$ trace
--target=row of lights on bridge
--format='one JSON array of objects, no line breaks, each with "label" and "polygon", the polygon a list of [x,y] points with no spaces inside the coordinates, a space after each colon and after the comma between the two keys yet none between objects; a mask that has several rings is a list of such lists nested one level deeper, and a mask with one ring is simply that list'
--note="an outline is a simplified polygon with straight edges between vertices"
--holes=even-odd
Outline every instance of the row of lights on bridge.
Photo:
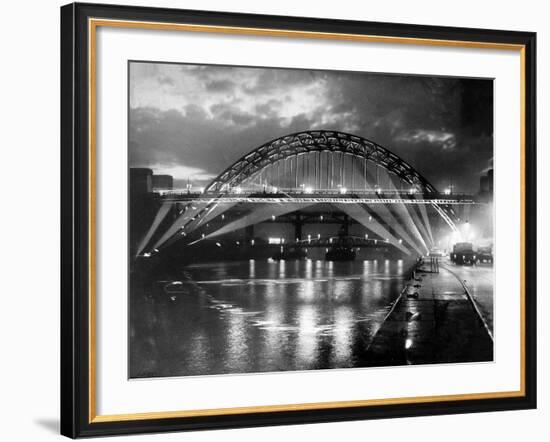
[{"label": "row of lights on bridge", "polygon": [[[303,193],[308,194],[313,194],[316,189],[301,183],[300,187]],[[338,191],[340,194],[344,194],[348,193],[348,188],[338,184]],[[236,187],[231,190],[236,194],[242,194],[243,190],[241,187]],[[411,196],[417,193],[418,189],[414,187],[411,187],[408,192]],[[382,194],[382,189],[376,184],[374,191],[378,194]],[[277,193],[280,189],[275,186],[271,186],[270,189],[272,193]],[[451,190],[446,188],[444,194],[448,195],[451,194]],[[200,188],[199,190],[201,194],[204,192],[204,188]],[[264,190],[266,190],[267,186],[264,186]]]},{"label": "row of lights on bridge", "polygon": [[[324,216],[322,215],[320,215],[319,218],[320,221],[324,221]],[[274,215],[271,216],[272,221],[275,221],[277,217]],[[372,216],[369,216],[369,221],[372,221]],[[223,220],[224,219],[224,215],[221,215],[221,219]]]},{"label": "row of lights on bridge", "polygon": [[[315,189],[312,187],[305,184],[301,184],[300,187],[304,193],[309,194],[314,193]],[[349,190],[344,186],[338,184],[338,192],[341,194],[346,194]],[[243,194],[243,188],[238,186],[231,189],[233,193],[238,194]],[[275,186],[268,186],[264,185],[264,191],[269,187],[272,193],[277,193],[279,190],[279,188]],[[453,192],[451,186],[443,190],[444,195],[451,195]],[[411,187],[408,191],[409,194],[412,195],[416,194],[419,190],[415,187]],[[382,189],[377,185],[375,185],[374,188],[375,193],[379,194],[382,193]],[[188,193],[193,190],[192,184],[187,184],[186,187]],[[201,194],[205,192],[205,187],[198,187],[197,190]]]},{"label": "row of lights on bridge", "polygon": [[[285,244],[285,238],[269,238],[268,241],[269,244]],[[311,243],[312,239],[312,235],[308,233],[307,239],[308,243]],[[365,233],[364,237],[365,241],[369,239],[369,235]],[[315,236],[317,236],[317,240],[321,240],[321,234],[319,233]],[[333,239],[331,236],[328,241],[331,245],[333,243]],[[389,243],[390,242],[389,238],[385,238],[383,241],[387,243]],[[378,240],[379,239],[373,239],[374,244],[377,244]],[[402,245],[402,239],[398,239],[398,243]],[[252,239],[251,241],[251,245],[254,245],[254,240]],[[301,240],[298,238],[296,238],[296,242],[298,242]],[[239,241],[236,241],[236,244],[239,245]]]}]

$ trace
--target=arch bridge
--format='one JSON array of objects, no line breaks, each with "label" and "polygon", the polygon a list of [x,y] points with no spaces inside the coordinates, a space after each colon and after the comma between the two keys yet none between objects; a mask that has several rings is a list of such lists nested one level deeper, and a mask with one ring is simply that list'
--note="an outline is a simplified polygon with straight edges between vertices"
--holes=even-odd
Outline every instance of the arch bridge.
[{"label": "arch bridge", "polygon": [[416,192],[437,194],[435,187],[409,164],[387,149],[365,138],[342,132],[321,130],[299,132],[272,140],[258,147],[240,158],[218,175],[205,189],[207,193],[243,192],[243,188],[259,190],[269,187],[291,189],[332,190],[344,188],[367,191],[380,188],[383,178],[380,174],[381,170],[385,171],[386,178],[383,183],[392,189],[388,176],[393,176],[401,184],[405,184]]},{"label": "arch bridge", "polygon": [[440,194],[431,183],[407,162],[387,149],[363,137],[338,131],[319,130],[293,133],[270,141],[254,149],[237,160],[222,172],[200,192],[193,192],[188,189],[163,192],[160,198],[160,208],[150,228],[136,248],[136,254],[153,253],[178,241],[192,245],[291,214],[299,220],[301,212],[315,206],[329,212],[337,212],[366,228],[373,238],[382,238],[405,253],[424,253],[435,243],[428,211],[439,216],[453,232],[458,232],[455,223],[458,218],[453,206],[474,204],[473,200]]}]

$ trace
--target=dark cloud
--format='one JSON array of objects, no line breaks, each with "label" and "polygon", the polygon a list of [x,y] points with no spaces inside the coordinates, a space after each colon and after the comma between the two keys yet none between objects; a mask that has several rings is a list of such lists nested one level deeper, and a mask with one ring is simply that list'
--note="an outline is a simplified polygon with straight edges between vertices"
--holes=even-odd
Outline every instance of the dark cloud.
[{"label": "dark cloud", "polygon": [[281,108],[282,102],[276,99],[272,99],[264,103],[260,103],[255,106],[255,110],[256,114],[262,117],[273,117],[277,115],[277,110]]},{"label": "dark cloud", "polygon": [[164,75],[160,75],[158,78],[158,82],[162,85],[166,85],[173,86],[175,85],[174,81],[171,77]]},{"label": "dark cloud", "polygon": [[224,103],[219,103],[210,107],[210,111],[211,111],[213,115],[215,120],[217,120],[219,124],[223,124],[232,123],[236,125],[247,125],[253,122],[255,118],[252,114],[243,111],[236,106],[232,104]]},{"label": "dark cloud", "polygon": [[323,71],[283,69],[261,69],[255,83],[251,84],[243,85],[242,90],[248,94],[267,93],[279,90],[284,90],[286,85],[290,85],[297,86],[310,84],[318,81],[324,77]]},{"label": "dark cloud", "polygon": [[230,80],[226,79],[216,80],[208,81],[205,85],[206,90],[212,92],[231,92],[236,86],[234,82]]}]

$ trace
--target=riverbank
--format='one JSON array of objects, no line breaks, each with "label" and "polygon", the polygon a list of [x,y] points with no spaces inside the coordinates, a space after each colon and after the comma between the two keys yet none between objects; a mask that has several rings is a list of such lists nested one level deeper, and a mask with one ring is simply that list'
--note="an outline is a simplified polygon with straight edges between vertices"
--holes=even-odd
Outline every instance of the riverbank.
[{"label": "riverbank", "polygon": [[432,273],[432,268],[426,264],[420,264],[406,284],[404,289],[375,335],[366,352],[371,365],[379,366],[411,365],[437,363],[484,362],[493,361],[493,342],[492,335],[470,295],[456,275],[444,266],[439,266],[439,273]]}]

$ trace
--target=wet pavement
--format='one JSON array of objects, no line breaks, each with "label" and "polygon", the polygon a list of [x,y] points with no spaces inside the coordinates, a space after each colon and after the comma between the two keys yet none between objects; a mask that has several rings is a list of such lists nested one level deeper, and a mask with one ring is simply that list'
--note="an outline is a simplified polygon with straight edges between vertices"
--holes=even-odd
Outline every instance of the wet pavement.
[{"label": "wet pavement", "polygon": [[[367,356],[374,365],[382,366],[414,364],[493,361],[493,341],[486,329],[482,318],[476,312],[461,283],[453,273],[441,266],[438,273],[430,273],[428,266],[423,266],[416,274],[416,278],[407,281],[407,285],[375,336],[367,351]],[[476,268],[472,268],[468,274],[472,275]],[[466,272],[459,272],[460,278]]]},{"label": "wet pavement", "polygon": [[475,266],[466,266],[456,265],[445,259],[443,264],[456,274],[465,284],[478,305],[482,314],[488,325],[491,331],[493,331],[493,306],[494,298],[493,294],[494,286],[494,271],[493,264],[482,263]]}]

